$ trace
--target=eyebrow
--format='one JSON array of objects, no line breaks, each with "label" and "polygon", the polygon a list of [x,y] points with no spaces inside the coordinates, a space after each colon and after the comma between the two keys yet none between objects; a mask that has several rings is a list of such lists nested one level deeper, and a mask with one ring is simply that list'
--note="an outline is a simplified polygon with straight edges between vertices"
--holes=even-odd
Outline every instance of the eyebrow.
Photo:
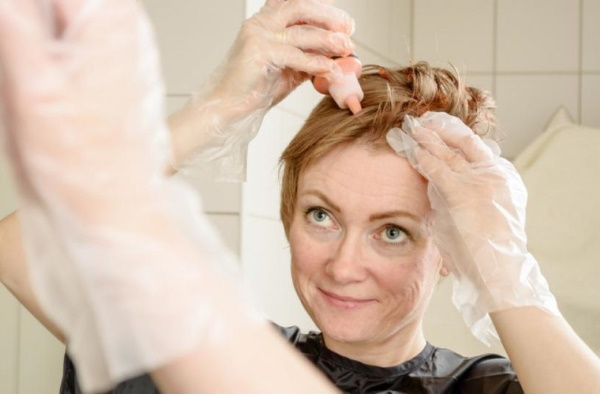
[{"label": "eyebrow", "polygon": [[400,210],[392,210],[394,211],[389,211],[380,213],[376,213],[369,216],[369,221],[374,221],[395,217],[406,217],[411,219],[417,222],[420,222],[420,218],[416,215],[412,214],[412,213]]},{"label": "eyebrow", "polygon": [[334,210],[338,212],[342,212],[338,205],[332,202],[325,194],[318,190],[314,189],[310,189],[303,193],[305,195],[313,195],[319,198]]},{"label": "eyebrow", "polygon": [[[386,211],[378,213],[371,214],[369,217],[369,222],[396,217],[406,217],[411,219],[417,222],[421,221],[420,217],[412,213],[406,211],[400,210],[394,210],[390,211]],[[334,210],[338,212],[342,212],[339,206],[332,202],[325,194],[318,190],[314,189],[310,189],[301,194],[306,195],[313,195],[319,198]]]}]

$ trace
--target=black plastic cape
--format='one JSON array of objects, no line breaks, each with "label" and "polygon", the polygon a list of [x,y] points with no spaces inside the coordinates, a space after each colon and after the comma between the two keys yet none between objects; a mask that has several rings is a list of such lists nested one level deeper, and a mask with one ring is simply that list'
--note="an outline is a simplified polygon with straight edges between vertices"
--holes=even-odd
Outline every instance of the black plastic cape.
[{"label": "black plastic cape", "polygon": [[[410,394],[437,393],[476,394],[522,394],[523,390],[508,360],[502,356],[491,354],[468,358],[448,350],[427,344],[424,350],[411,360],[397,366],[384,368],[367,365],[344,357],[327,349],[320,333],[312,332],[303,335],[297,327],[284,328],[275,326],[279,331],[344,393]],[[116,394],[148,394],[160,393],[147,374],[119,384],[111,393]],[[65,356],[63,379],[60,390],[60,394],[80,394],[75,368],[69,358]],[[239,393],[247,392],[244,387],[240,387]],[[287,390],[282,389],[282,394]]]}]

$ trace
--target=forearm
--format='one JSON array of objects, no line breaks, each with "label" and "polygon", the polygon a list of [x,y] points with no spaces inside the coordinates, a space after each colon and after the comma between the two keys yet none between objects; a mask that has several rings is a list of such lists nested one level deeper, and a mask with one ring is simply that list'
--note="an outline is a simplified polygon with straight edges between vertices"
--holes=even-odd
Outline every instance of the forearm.
[{"label": "forearm", "polygon": [[[170,131],[173,152],[172,164],[176,167],[183,163],[196,151],[200,149],[210,141],[215,131],[227,127],[227,124],[235,120],[236,114],[229,109],[225,100],[217,96],[208,96],[203,98],[193,97],[181,108],[168,117],[168,124]],[[215,105],[215,103],[221,103],[224,105]]]},{"label": "forearm", "polygon": [[570,393],[600,393],[600,360],[577,335],[562,316],[554,316],[534,307],[524,307],[503,310],[490,315],[525,392],[529,394]]}]

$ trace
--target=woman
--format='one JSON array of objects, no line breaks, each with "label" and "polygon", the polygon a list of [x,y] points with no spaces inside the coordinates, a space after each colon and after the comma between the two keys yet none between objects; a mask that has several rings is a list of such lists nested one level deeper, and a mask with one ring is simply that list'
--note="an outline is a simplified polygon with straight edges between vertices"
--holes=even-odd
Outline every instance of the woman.
[{"label": "woman", "polygon": [[[363,392],[520,392],[521,388],[506,360],[494,355],[467,359],[448,351],[426,344],[421,329],[422,316],[436,281],[450,269],[457,275],[469,276],[450,245],[435,238],[435,227],[448,211],[440,210],[428,188],[434,183],[446,201],[461,200],[435,176],[445,171],[438,161],[453,163],[456,170],[465,170],[463,154],[471,159],[478,154],[488,166],[493,155],[473,139],[465,138],[465,128],[450,136],[443,130],[456,130],[449,122],[442,127],[432,119],[422,118],[426,127],[417,127],[411,135],[424,150],[407,149],[406,154],[414,163],[397,156],[384,139],[390,129],[400,126],[407,115],[421,116],[427,110],[442,111],[459,116],[474,130],[485,130],[492,121],[486,96],[475,90],[465,90],[451,74],[421,64],[398,71],[377,68],[362,80],[365,96],[363,112],[356,118],[336,108],[328,98],[322,102],[284,154],[285,171],[282,204],[282,217],[292,250],[294,283],[303,304],[324,334],[301,335],[294,329],[281,331],[344,391]],[[593,392],[598,384],[598,360],[574,335],[560,316],[554,316],[534,307],[504,307],[499,311],[488,310],[524,388],[529,392]],[[117,392],[129,389],[149,390],[147,378],[125,383]],[[68,365],[64,390],[75,390],[73,370]],[[462,147],[462,155],[445,149],[447,144]],[[482,295],[493,294],[493,286],[477,288]],[[469,277],[472,282],[489,277]]]}]

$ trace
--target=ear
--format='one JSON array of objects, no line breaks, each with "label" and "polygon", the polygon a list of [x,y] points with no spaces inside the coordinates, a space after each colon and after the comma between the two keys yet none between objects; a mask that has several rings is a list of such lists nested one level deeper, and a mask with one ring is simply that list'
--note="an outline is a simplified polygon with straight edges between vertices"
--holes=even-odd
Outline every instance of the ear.
[{"label": "ear", "polygon": [[436,251],[436,252],[438,256],[438,261],[439,273],[441,277],[446,277],[450,275],[451,271],[449,267],[445,262],[443,258],[439,252],[439,250]]},{"label": "ear", "polygon": [[439,272],[440,276],[445,277],[447,277],[451,273],[450,269],[441,256],[439,258]]},{"label": "ear", "polygon": [[449,268],[447,266],[442,259],[440,270],[439,272],[442,277],[447,277],[451,273]]}]

